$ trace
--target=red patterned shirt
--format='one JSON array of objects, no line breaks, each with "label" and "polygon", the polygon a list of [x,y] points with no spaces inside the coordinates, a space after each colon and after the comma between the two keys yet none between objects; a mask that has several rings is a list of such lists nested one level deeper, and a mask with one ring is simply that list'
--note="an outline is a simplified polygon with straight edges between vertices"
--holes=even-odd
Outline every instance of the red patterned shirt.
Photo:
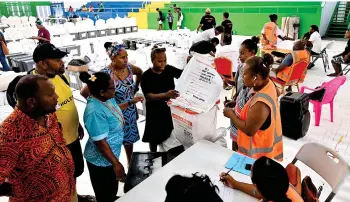
[{"label": "red patterned shirt", "polygon": [[13,112],[0,126],[0,183],[3,183],[7,177],[12,185],[13,196],[9,198],[11,202],[37,202],[41,201],[60,202],[67,202],[71,201],[71,196],[75,188],[74,169],[72,157],[66,146],[66,142],[63,138],[62,131],[55,114],[51,114],[46,117],[46,128],[38,124],[39,123],[26,115],[17,108]]}]

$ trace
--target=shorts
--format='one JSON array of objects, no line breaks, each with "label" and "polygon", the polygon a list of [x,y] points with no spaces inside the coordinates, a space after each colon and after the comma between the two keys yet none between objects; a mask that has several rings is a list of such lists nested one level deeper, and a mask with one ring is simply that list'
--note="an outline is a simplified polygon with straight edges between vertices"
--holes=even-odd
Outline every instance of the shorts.
[{"label": "shorts", "polygon": [[82,152],[81,143],[80,145],[80,140],[78,137],[77,140],[76,140],[70,144],[67,145],[67,146],[71,153],[74,164],[75,170],[74,177],[76,178],[80,176],[83,173],[84,169],[84,160]]},{"label": "shorts", "polygon": [[160,26],[161,25],[163,24],[163,21],[160,20],[158,21]]},{"label": "shorts", "polygon": [[177,26],[181,26],[182,22],[183,21],[178,21],[177,24]]}]

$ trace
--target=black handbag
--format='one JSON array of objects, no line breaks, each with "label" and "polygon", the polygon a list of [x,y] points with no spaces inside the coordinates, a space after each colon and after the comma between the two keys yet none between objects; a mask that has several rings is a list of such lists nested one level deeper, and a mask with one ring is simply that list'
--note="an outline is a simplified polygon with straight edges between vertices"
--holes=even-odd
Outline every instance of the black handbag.
[{"label": "black handbag", "polygon": [[126,193],[136,186],[155,172],[162,167],[175,158],[184,151],[184,146],[179,146],[171,149],[167,152],[134,152],[132,156],[130,166],[126,177],[126,181],[124,187],[124,193]]}]

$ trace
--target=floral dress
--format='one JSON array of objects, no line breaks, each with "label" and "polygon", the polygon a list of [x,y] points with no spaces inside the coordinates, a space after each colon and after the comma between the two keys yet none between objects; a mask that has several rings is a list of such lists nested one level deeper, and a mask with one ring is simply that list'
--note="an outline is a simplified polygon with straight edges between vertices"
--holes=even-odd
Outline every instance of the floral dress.
[{"label": "floral dress", "polygon": [[[109,74],[114,81],[116,89],[115,94],[115,100],[117,104],[121,104],[129,101],[133,99],[134,97],[134,91],[136,87],[133,80],[133,76],[132,72],[131,67],[132,66],[128,65],[128,70],[130,73],[128,77],[124,80],[122,81],[117,78],[114,78],[114,74],[107,66],[103,71]],[[127,145],[135,143],[140,139],[137,123],[137,110],[136,105],[133,104],[126,109],[122,110],[125,122],[124,131],[124,137],[123,144]]]}]

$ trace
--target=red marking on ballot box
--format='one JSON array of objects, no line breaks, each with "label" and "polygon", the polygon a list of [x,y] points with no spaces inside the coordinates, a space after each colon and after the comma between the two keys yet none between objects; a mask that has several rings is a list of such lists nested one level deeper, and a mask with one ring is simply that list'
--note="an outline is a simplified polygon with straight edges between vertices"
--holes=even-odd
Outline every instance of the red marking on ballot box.
[{"label": "red marking on ballot box", "polygon": [[175,114],[172,114],[172,117],[178,121],[180,121],[186,124],[187,124],[187,125],[192,127],[192,122],[189,121]]}]

